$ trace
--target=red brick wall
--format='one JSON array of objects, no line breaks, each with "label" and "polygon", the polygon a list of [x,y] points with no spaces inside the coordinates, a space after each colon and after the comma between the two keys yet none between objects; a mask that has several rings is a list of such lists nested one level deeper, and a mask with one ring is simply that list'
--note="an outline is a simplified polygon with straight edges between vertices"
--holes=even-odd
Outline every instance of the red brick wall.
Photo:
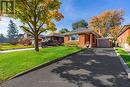
[{"label": "red brick wall", "polygon": [[128,29],[118,37],[118,41],[119,45],[123,47],[126,43],[127,45],[127,37],[130,36],[130,28]]},{"label": "red brick wall", "polygon": [[[85,34],[79,34],[79,39],[78,42],[79,42],[79,45],[80,47],[84,47],[84,44],[85,44]],[[68,42],[75,42],[75,41],[69,41],[69,35],[66,35],[64,36],[64,43],[68,43]],[[77,41],[76,42],[77,42]]]},{"label": "red brick wall", "polygon": [[[77,41],[76,42],[78,42],[79,46],[80,47],[84,47],[88,41],[90,44],[90,35],[88,34],[84,35],[86,34],[79,34],[79,40]],[[95,46],[96,44],[96,35],[95,37],[92,36],[94,36],[92,33],[91,38],[91,46],[89,47],[97,47]],[[75,41],[70,41],[69,39],[69,35],[65,35],[64,38],[64,43],[73,42],[75,42]],[[95,42],[95,43],[94,45],[93,40],[93,38],[94,38]]]},{"label": "red brick wall", "polygon": [[90,35],[86,34],[86,42],[89,42],[89,36]]},{"label": "red brick wall", "polygon": [[66,35],[64,37],[64,43],[67,43],[69,41],[69,37],[70,36]]},{"label": "red brick wall", "polygon": [[79,34],[79,45],[80,47],[84,47],[85,43],[85,34]]}]

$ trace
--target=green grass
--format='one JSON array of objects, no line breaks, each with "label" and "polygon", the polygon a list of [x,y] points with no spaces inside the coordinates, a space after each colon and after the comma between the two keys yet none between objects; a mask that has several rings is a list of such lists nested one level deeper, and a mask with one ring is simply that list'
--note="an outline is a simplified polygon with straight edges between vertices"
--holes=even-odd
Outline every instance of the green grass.
[{"label": "green grass", "polygon": [[116,52],[120,54],[120,55],[126,63],[130,69],[130,55],[125,51],[121,48],[116,48]]},{"label": "green grass", "polygon": [[40,49],[40,52],[35,52],[34,50],[30,51],[28,51],[14,52],[10,53],[0,54],[0,80],[3,80],[8,79],[8,78],[13,76],[24,71],[31,69],[39,65],[44,64],[50,61],[60,58],[72,53],[76,52],[80,50],[80,48],[74,47],[66,47],[60,46],[58,47],[53,47]]},{"label": "green grass", "polygon": [[18,44],[16,45],[12,45],[8,43],[3,43],[1,44],[0,45],[0,51],[6,50],[19,49],[28,48],[32,48],[32,46],[26,46]]}]

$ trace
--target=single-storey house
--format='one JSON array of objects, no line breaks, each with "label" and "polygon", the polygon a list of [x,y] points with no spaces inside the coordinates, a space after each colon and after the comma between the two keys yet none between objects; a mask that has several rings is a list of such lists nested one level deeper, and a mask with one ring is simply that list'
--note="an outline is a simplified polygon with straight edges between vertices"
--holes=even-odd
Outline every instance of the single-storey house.
[{"label": "single-storey house", "polygon": [[[57,33],[53,34],[43,35],[40,35],[38,39],[39,45],[40,47],[41,45],[41,43],[45,41],[51,40],[55,41],[59,41],[59,42],[63,43],[64,39],[64,38],[61,34]],[[35,41],[33,36],[29,34],[26,33],[22,35],[21,39],[28,39],[26,40],[30,41],[30,42],[33,46]],[[25,42],[25,44],[26,44],[26,43]]]},{"label": "single-storey house", "polygon": [[80,47],[88,47],[93,48],[91,47],[96,47],[97,43],[97,40],[95,39],[100,38],[100,35],[91,29],[89,28],[78,28],[80,29],[73,30],[70,32],[65,33],[64,36],[64,44],[71,44],[69,45],[74,44],[75,44],[79,46]]},{"label": "single-storey house", "polygon": [[[43,42],[44,35],[39,35],[38,39],[38,43],[40,47],[41,45],[42,40]],[[35,43],[35,41],[33,36],[31,37],[29,37],[31,38],[27,37],[31,40],[33,46]]]},{"label": "single-storey house", "polygon": [[64,36],[62,36],[62,35],[58,33],[53,33],[55,34],[49,34],[44,36],[44,39],[50,40],[54,40],[63,42],[64,40]]},{"label": "single-storey house", "polygon": [[119,46],[125,48],[126,49],[130,49],[130,44],[128,44],[127,39],[129,35],[130,37],[130,25],[125,25],[121,30],[117,39]]}]

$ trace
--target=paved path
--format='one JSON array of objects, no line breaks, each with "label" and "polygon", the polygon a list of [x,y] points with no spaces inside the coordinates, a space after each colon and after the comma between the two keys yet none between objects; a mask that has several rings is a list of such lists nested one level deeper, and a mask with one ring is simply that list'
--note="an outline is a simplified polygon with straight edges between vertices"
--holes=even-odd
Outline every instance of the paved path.
[{"label": "paved path", "polygon": [[98,48],[94,49],[89,49],[82,52],[78,53],[75,55],[70,56],[63,60],[42,68],[34,71],[22,76],[16,78],[6,82],[4,85],[6,87],[130,87],[130,80],[128,80],[126,73],[123,68],[120,62],[113,49],[111,48]]},{"label": "paved path", "polygon": [[130,55],[130,50],[128,50],[127,51]]},{"label": "paved path", "polygon": [[10,50],[0,51],[0,53],[6,53],[19,51],[23,51],[30,50],[34,50],[34,48],[26,48],[24,49],[18,49]]},{"label": "paved path", "polygon": [[123,49],[126,51],[130,54],[130,49]]}]

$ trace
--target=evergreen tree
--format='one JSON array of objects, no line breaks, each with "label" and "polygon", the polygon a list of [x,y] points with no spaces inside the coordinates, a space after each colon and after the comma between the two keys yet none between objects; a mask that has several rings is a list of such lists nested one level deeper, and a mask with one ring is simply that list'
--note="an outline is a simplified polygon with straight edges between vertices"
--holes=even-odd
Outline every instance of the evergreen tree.
[{"label": "evergreen tree", "polygon": [[8,34],[9,35],[7,35],[10,43],[12,43],[13,41],[13,43],[16,42],[17,42],[18,36],[18,30],[16,24],[11,20],[10,19],[10,24],[8,26],[8,32],[7,30]]}]

